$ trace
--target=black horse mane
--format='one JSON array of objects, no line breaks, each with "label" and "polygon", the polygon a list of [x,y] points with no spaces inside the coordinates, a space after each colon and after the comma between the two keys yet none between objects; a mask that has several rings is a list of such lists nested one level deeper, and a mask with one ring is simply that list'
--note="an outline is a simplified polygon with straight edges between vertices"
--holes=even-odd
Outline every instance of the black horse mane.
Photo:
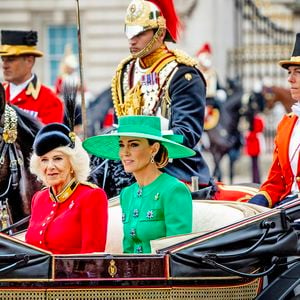
[{"label": "black horse mane", "polygon": [[23,110],[15,106],[11,106],[16,112],[17,113],[18,121],[18,131],[21,132],[22,139],[28,139],[33,142],[34,139],[37,133],[42,126],[42,124],[37,118],[32,116]]}]

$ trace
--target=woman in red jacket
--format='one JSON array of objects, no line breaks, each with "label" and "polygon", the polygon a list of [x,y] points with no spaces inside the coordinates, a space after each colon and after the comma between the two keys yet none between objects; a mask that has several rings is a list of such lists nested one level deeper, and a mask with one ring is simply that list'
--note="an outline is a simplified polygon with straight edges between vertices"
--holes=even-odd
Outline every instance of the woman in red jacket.
[{"label": "woman in red jacket", "polygon": [[288,81],[290,85],[290,90],[292,98],[296,101],[292,108],[292,113],[285,115],[279,123],[275,139],[275,146],[272,164],[267,179],[262,185],[258,194],[248,201],[251,203],[272,207],[280,201],[284,200],[290,196],[292,197],[298,194],[300,190],[300,126],[300,44],[300,33],[297,33],[295,47],[291,59],[282,61],[279,62],[282,67],[288,70]]},{"label": "woman in red jacket", "polygon": [[26,242],[54,253],[59,254],[67,254],[101,252],[105,251],[108,215],[108,206],[107,197],[104,191],[98,187],[85,181],[89,173],[89,156],[83,148],[80,140],[67,126],[57,123],[52,123],[42,128],[36,137],[33,147],[34,151],[30,163],[31,171],[45,184],[46,188],[38,192],[33,196],[31,208],[32,214],[26,236]]}]

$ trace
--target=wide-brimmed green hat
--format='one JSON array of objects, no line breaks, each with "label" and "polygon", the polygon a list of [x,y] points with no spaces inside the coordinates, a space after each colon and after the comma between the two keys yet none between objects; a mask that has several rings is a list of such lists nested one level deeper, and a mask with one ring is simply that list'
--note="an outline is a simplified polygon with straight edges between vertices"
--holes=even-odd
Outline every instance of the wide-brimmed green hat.
[{"label": "wide-brimmed green hat", "polygon": [[119,118],[118,127],[116,131],[111,133],[90,137],[83,142],[83,146],[87,152],[99,157],[115,160],[119,160],[119,137],[123,136],[132,137],[151,139],[159,142],[167,149],[169,158],[181,158],[195,155],[195,151],[179,143],[183,141],[183,136],[174,134],[168,135],[162,135],[160,119],[161,118],[153,116],[123,116]]}]

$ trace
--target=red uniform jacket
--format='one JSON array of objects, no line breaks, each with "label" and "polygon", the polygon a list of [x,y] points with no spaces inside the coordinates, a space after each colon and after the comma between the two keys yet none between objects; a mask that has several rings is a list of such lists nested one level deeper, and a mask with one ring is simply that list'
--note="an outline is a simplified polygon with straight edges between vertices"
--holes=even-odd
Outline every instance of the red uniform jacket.
[{"label": "red uniform jacket", "polygon": [[[277,133],[275,139],[275,147],[273,157],[273,161],[269,171],[268,178],[262,185],[259,193],[263,194],[267,199],[269,203],[269,207],[272,207],[278,202],[290,194],[291,190],[294,180],[294,176],[291,167],[289,159],[289,148],[290,138],[294,127],[298,117],[292,113],[284,116],[279,124],[277,129]],[[298,164],[298,168],[297,172],[296,177],[298,183],[298,187],[300,187],[300,158]]]},{"label": "red uniform jacket", "polygon": [[[38,118],[42,123],[46,124],[54,122],[62,123],[63,121],[64,109],[62,101],[58,98],[52,90],[44,85],[38,82],[36,75],[35,74],[33,79],[24,90],[21,91],[15,98],[11,100],[7,100],[10,104],[15,105],[20,108],[26,111],[32,115]],[[6,99],[10,99],[10,91],[9,84],[4,84],[6,92]]]},{"label": "red uniform jacket", "polygon": [[82,184],[78,184],[74,191],[63,203],[54,202],[50,197],[49,188],[38,192],[33,196],[32,203],[32,214],[26,236],[26,242],[33,245],[51,252],[55,254],[72,254],[81,253],[102,252],[105,250],[107,230],[108,214],[108,202],[105,192],[101,189]]},{"label": "red uniform jacket", "polygon": [[261,117],[257,116],[255,116],[253,120],[253,129],[246,134],[245,141],[245,145],[246,153],[250,156],[257,156],[259,155],[261,151],[261,147],[259,138],[258,134],[264,131],[264,123]]}]

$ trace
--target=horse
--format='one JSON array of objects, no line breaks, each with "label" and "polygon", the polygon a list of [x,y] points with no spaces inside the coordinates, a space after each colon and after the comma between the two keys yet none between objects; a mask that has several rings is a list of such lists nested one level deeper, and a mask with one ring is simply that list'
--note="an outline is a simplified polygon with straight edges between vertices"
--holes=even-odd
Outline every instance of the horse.
[{"label": "horse", "polygon": [[234,171],[234,163],[239,157],[240,153],[240,149],[243,144],[242,136],[238,128],[239,122],[242,115],[242,99],[244,92],[242,87],[238,79],[227,79],[228,86],[227,91],[228,96],[225,102],[219,102],[217,108],[213,109],[217,116],[216,123],[205,131],[209,140],[209,144],[207,149],[212,155],[214,164],[214,168],[212,174],[218,181],[222,181],[222,172],[220,166],[220,162],[225,155],[228,155],[229,159],[229,173],[230,183],[233,183]]},{"label": "horse", "polygon": [[274,86],[265,86],[262,88],[262,92],[261,92],[265,101],[265,107],[270,110],[272,109],[277,102],[281,103],[285,109],[287,113],[291,112],[291,108],[295,101],[291,96],[290,91],[289,89],[272,85]]},{"label": "horse", "polygon": [[110,109],[113,109],[113,104],[110,87],[108,88],[107,88],[102,92],[91,102],[87,108],[87,115],[89,116],[88,123],[88,136],[91,136],[96,135],[100,133],[103,127],[105,120],[106,117],[109,112]]},{"label": "horse", "polygon": [[37,181],[35,176],[30,173],[29,166],[29,158],[31,155],[33,142],[36,135],[42,125],[38,120],[17,107],[6,104],[4,87],[0,83],[0,173],[0,224],[5,221],[4,211],[8,213],[9,219],[9,223],[14,223],[22,219],[30,214],[31,203],[31,199],[34,193],[41,188],[41,183]]}]

